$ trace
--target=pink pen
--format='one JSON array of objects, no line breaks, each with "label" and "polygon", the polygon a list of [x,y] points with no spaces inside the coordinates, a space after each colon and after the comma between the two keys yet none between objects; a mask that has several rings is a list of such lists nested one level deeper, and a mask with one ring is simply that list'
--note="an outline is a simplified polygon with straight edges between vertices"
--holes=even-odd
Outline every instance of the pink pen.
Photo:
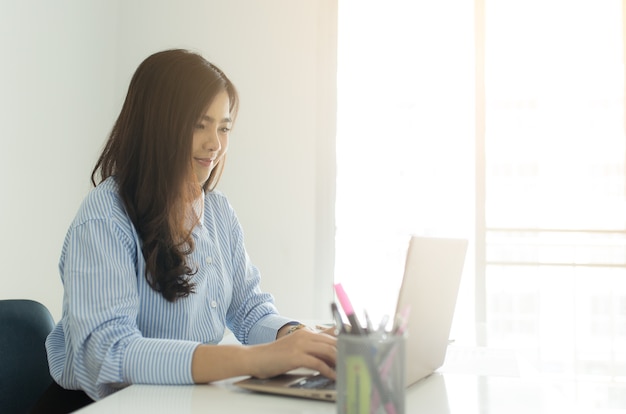
[{"label": "pink pen", "polygon": [[337,297],[342,308],[351,325],[350,333],[353,334],[362,335],[363,331],[357,318],[351,303],[341,283],[336,283],[334,286]]}]

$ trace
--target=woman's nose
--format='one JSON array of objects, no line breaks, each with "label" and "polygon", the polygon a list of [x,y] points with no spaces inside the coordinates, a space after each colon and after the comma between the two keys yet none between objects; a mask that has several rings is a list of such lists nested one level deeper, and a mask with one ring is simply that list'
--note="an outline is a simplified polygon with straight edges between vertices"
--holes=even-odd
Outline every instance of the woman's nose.
[{"label": "woman's nose", "polygon": [[207,137],[204,143],[205,150],[209,150],[213,152],[218,152],[221,148],[221,144],[219,138],[218,131],[216,130],[211,130],[207,135]]}]

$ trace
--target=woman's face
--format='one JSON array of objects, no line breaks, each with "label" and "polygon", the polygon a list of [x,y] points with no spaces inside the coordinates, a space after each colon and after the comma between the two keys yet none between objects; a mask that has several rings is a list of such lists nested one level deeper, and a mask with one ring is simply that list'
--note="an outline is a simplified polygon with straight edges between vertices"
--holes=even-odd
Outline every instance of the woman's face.
[{"label": "woman's face", "polygon": [[206,112],[198,121],[194,130],[193,139],[192,159],[194,171],[201,186],[205,183],[213,169],[223,157],[227,150],[230,130],[232,126],[232,122],[229,109],[230,104],[227,92],[223,91],[216,96]]}]

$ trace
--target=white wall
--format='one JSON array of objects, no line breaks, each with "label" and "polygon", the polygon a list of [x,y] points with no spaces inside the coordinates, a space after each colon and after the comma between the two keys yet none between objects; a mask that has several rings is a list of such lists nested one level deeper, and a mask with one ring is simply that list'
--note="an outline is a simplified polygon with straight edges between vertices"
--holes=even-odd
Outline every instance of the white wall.
[{"label": "white wall", "polygon": [[262,288],[274,294],[281,313],[303,318],[329,317],[328,309],[332,296],[334,236],[334,165],[336,38],[337,0],[282,0],[84,1],[76,0],[23,2],[0,0],[0,46],[3,53],[0,69],[0,182],[3,196],[0,205],[0,258],[3,264],[1,298],[32,298],[48,305],[56,319],[60,318],[62,293],[57,264],[64,234],[89,186],[89,176],[104,141],[121,106],[131,76],[140,61],[155,51],[178,46],[196,50],[225,70],[238,87],[242,102],[239,118],[232,136],[227,167],[219,189],[228,195],[244,227],[249,254],[263,274]]},{"label": "white wall", "polygon": [[57,269],[57,263],[65,231],[89,186],[89,174],[101,145],[114,119],[117,104],[115,100],[116,46],[114,31],[117,18],[116,2],[18,1],[0,0],[0,49],[2,53],[0,68],[0,186],[1,190],[0,213],[0,261],[2,265],[0,298],[32,298],[40,301],[49,307],[57,319],[60,315],[62,290]]}]

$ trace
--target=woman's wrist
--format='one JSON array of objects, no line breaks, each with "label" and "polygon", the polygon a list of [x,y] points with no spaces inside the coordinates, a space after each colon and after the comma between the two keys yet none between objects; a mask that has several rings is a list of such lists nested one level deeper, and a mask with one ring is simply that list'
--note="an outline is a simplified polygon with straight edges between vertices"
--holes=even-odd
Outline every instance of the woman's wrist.
[{"label": "woman's wrist", "polygon": [[300,329],[306,328],[306,325],[299,323],[290,323],[292,324],[287,324],[280,328],[278,332],[277,333],[276,339],[279,339],[292,333]]}]

